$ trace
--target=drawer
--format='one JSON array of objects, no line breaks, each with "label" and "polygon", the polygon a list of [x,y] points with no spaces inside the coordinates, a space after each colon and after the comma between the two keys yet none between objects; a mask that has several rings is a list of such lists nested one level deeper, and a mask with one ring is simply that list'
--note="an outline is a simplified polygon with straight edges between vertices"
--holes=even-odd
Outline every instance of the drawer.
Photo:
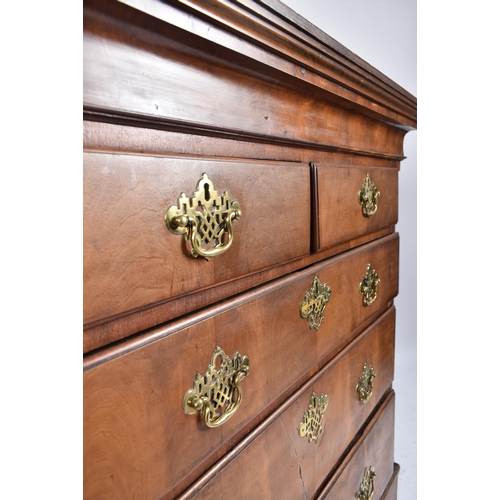
[{"label": "drawer", "polygon": [[394,464],[394,471],[391,479],[385,491],[380,500],[397,500],[397,496],[398,476],[400,468],[399,464]]},{"label": "drawer", "polygon": [[[385,492],[394,476],[394,435],[395,413],[395,397],[392,391],[367,427],[358,441],[342,463],[336,470],[324,490],[316,499],[321,500],[356,499],[366,475],[367,491],[368,495],[373,490],[372,500],[381,500],[386,493],[395,494],[395,490]],[[372,466],[375,473],[374,482],[370,479],[370,470]]]},{"label": "drawer", "polygon": [[[260,163],[95,153],[84,153],[84,323],[88,324],[207,288],[309,254],[310,248],[310,175],[308,166],[295,163]],[[240,205],[242,217],[233,224],[232,244],[223,254],[209,259],[190,256],[191,245],[180,235],[173,234],[166,229],[164,218],[167,209],[177,204],[182,192],[191,199],[204,172],[220,197],[225,192]],[[208,181],[201,183],[202,197],[211,197]],[[223,237],[224,249],[229,241],[227,234]]]},{"label": "drawer", "polygon": [[[395,225],[398,220],[398,170],[394,168],[341,168],[317,165],[318,174],[319,232],[319,247],[323,249],[352,238],[376,231],[388,226]],[[374,189],[366,189],[368,200],[377,203],[370,206],[359,203],[358,193],[364,189],[367,176],[369,180],[368,184],[373,183]],[[367,214],[375,213],[368,216],[363,215],[364,210]],[[377,197],[376,192],[380,193]]]},{"label": "drawer", "polygon": [[[265,424],[252,435],[253,440],[218,474],[208,474],[214,478],[202,488],[193,487],[182,496],[182,500],[189,498],[208,500],[230,497],[231,491],[237,489],[239,498],[245,499],[262,498],[285,498],[289,500],[313,497],[364,423],[391,386],[393,371],[394,337],[394,312],[390,311],[370,328],[303,387],[284,411],[278,411]],[[366,360],[377,367],[376,387],[368,403],[359,402],[356,392],[360,370]],[[328,395],[327,408],[309,412],[306,419],[305,413],[311,408],[313,392],[318,396]],[[312,424],[310,435],[300,435],[299,428],[319,418],[322,431]],[[382,432],[391,435],[390,423],[386,418],[380,425]],[[347,495],[339,495],[334,498],[351,498]],[[390,439],[383,435],[382,442]]]},{"label": "drawer", "polygon": [[[329,260],[154,331],[86,358],[84,375],[85,481],[88,498],[103,489],[110,498],[136,493],[141,498],[155,497],[167,492],[190,474],[193,469],[207,469],[217,458],[218,451],[262,419],[258,414],[266,414],[310,376],[310,372],[342,349],[366,325],[382,313],[397,292],[398,266],[398,236],[393,235]],[[238,411],[221,427],[207,428],[198,415],[186,415],[182,408],[183,396],[192,387],[196,373],[205,374],[212,355],[218,344],[230,358],[237,351],[250,359],[250,372],[241,382],[242,401]],[[316,275],[331,286],[332,295],[324,311],[324,320],[316,331],[299,312]],[[381,276],[379,295],[373,304],[365,307],[358,286],[369,261]],[[377,382],[384,378],[378,373]]]}]

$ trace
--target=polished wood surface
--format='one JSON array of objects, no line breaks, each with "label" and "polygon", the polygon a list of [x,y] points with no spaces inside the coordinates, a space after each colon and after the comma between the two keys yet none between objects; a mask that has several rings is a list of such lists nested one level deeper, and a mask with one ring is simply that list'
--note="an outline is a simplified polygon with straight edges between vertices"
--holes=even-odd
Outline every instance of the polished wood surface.
[{"label": "polished wood surface", "polygon": [[[142,165],[175,161],[181,155],[226,159],[261,159],[357,168],[398,168],[405,133],[415,125],[415,99],[389,79],[283,5],[275,2],[161,2],[157,0],[120,2],[87,0],[84,4],[84,147],[93,164],[107,164],[112,155],[118,183],[132,178],[131,163],[121,152],[143,158]],[[129,190],[122,200],[113,199],[124,185],[111,186],[109,175],[98,212],[92,208],[95,187],[105,179],[86,179],[84,186],[91,199],[84,216],[85,242],[84,354],[228,297],[349,248],[393,231],[394,224],[369,223],[359,234],[342,234],[340,242],[327,236],[333,225],[318,228],[318,216],[309,222],[311,255],[292,252],[299,239],[292,231],[286,243],[266,248],[274,254],[290,244],[289,259],[266,259],[265,252],[257,252],[264,264],[227,279],[214,269],[212,285],[204,272],[194,280],[181,273],[180,293],[170,295],[170,287],[178,285],[169,252],[163,253],[156,222],[146,217],[158,209],[158,203],[140,205],[159,197],[165,180],[157,177],[157,191]],[[120,219],[125,198],[130,206],[139,205],[126,222]],[[320,185],[309,183],[309,199],[317,201]],[[302,192],[293,203],[293,213],[304,209]],[[140,218],[148,221],[148,228],[142,227],[131,245]],[[287,229],[294,217],[282,210]],[[246,177],[237,184],[251,187]],[[255,258],[252,248],[243,258]],[[190,278],[192,287],[181,283]],[[121,228],[105,227],[111,222]],[[318,242],[323,232],[326,241]]]},{"label": "polished wood surface", "polygon": [[[319,234],[319,248],[325,248],[353,238],[361,234],[368,234],[386,227],[395,225],[398,220],[398,173],[396,169],[376,168],[369,169],[363,168],[331,168],[317,163],[318,172]],[[381,194],[378,199],[378,207],[376,212],[369,218],[363,215],[361,206],[358,201],[358,194],[367,174]]]},{"label": "polished wood surface", "polygon": [[[89,163],[88,172],[84,171],[86,203],[84,217],[84,233],[94,237],[85,239],[84,277],[90,284],[84,287],[84,308],[104,309],[106,303],[120,313],[84,324],[84,353],[88,352],[208,305],[382,236],[394,232],[394,227],[390,226],[352,238],[347,241],[319,250],[318,207],[318,187],[311,175],[311,238],[311,254],[302,256],[233,278],[229,281],[219,281],[216,286],[202,288],[177,296],[175,301],[154,299],[171,293],[168,287],[161,286],[160,278],[174,265],[172,260],[165,260],[166,242],[175,242],[180,254],[176,261],[196,269],[217,266],[218,257],[211,263],[187,262],[182,242],[170,235],[165,229],[162,222],[164,210],[169,203],[167,199],[160,199],[159,193],[170,189],[160,173],[148,175],[145,166],[163,164],[194,164],[188,150],[197,155],[200,164],[245,165],[240,159],[232,163],[229,158],[236,155],[247,156],[251,164],[255,164],[254,155],[265,174],[275,164],[293,165],[292,173],[305,167],[309,158],[326,161],[326,152],[288,148],[224,139],[195,137],[185,134],[85,121],[84,126],[84,141],[86,149],[94,154],[85,153],[84,158]],[[397,162],[386,160],[334,154],[329,154],[328,166],[344,168],[367,165],[397,170]],[[134,239],[137,250],[154,248],[157,266],[142,257],[145,282],[134,288],[130,275],[138,261],[131,245],[122,244],[117,235]],[[291,196],[285,193],[282,198],[278,219],[287,218],[283,228],[294,225],[294,218],[281,208]],[[124,307],[123,301],[138,300],[137,293],[146,305],[135,309]],[[144,180],[136,190],[125,190],[134,177]],[[112,165],[115,174],[99,172],[98,165]],[[236,183],[239,189],[246,191],[252,188],[238,179]],[[293,248],[308,243],[288,240],[285,242]],[[121,257],[128,256],[124,262],[114,258],[113,247]],[[292,205],[300,212],[306,209],[294,200]],[[142,210],[141,203],[152,205],[154,210]],[[301,186],[292,186],[292,193],[300,193]],[[236,235],[240,230],[243,217],[235,226]],[[272,252],[286,252],[286,248],[274,248]],[[127,204],[117,195],[121,192],[127,200]],[[128,211],[130,217],[125,221],[122,216]],[[223,159],[213,160],[221,154],[227,155]],[[132,204],[138,206],[135,213],[131,211]],[[131,267],[125,267],[125,262],[131,262]],[[265,254],[271,251],[266,244]],[[122,277],[119,272],[120,267],[124,272]],[[308,167],[314,170],[314,162]],[[134,165],[143,167],[134,170]],[[134,290],[133,298],[128,296]]]},{"label": "polished wood surface", "polygon": [[[263,289],[259,297],[253,292],[204,315],[192,318],[189,326],[165,333],[163,339],[153,333],[146,335],[142,346],[133,346],[127,353],[117,347],[116,358],[110,359],[112,352],[107,351],[91,365],[92,357],[87,362],[88,369],[84,374],[84,422],[85,426],[84,451],[90,462],[86,468],[86,491],[92,491],[92,485],[99,484],[107,474],[102,466],[104,461],[116,471],[113,475],[129,479],[131,489],[136,481],[150,483],[157,463],[154,457],[162,456],[162,471],[167,476],[161,486],[167,490],[187,476],[192,467],[213,462],[216,449],[248,426],[263,418],[271,410],[273,401],[282,399],[321,362],[336,353],[352,339],[356,329],[374,315],[380,314],[397,292],[397,237],[390,237],[319,266],[311,272],[295,275],[292,283],[282,281]],[[249,357],[251,373],[242,382],[243,401],[237,414],[219,429],[207,429],[195,418],[184,415],[181,406],[184,394],[192,385],[196,373],[204,374],[216,345],[220,346],[231,358],[236,351]],[[311,330],[308,321],[300,316],[299,308],[316,275],[331,285],[333,293],[325,311],[325,320],[318,330]],[[358,287],[368,261],[379,266],[379,274],[385,277],[380,296],[372,306],[364,307]],[[92,466],[95,455],[103,457],[95,471]],[[126,447],[136,457],[130,462],[122,447]],[[114,415],[122,415],[120,426],[114,424]],[[102,400],[105,393],[108,402],[103,408]],[[177,450],[172,456],[167,453],[169,449]]]},{"label": "polished wood surface", "polygon": [[[297,269],[304,269],[333,255],[337,255],[366,243],[394,233],[394,228],[390,227],[343,243],[312,255],[287,263],[232,281],[204,290],[196,291],[191,294],[177,297],[174,301],[156,303],[127,315],[110,318],[105,322],[89,325],[84,330],[83,335],[85,359],[86,364],[97,357],[103,356],[102,347],[120,341],[118,349],[123,348],[130,344],[141,343],[148,334],[143,333],[167,322],[172,325],[171,319],[175,323],[176,319],[194,311],[203,309],[208,306],[267,282],[271,282],[276,278],[288,274]],[[109,351],[114,352],[116,346],[112,346]],[[159,331],[165,331],[163,325]]]},{"label": "polished wood surface", "polygon": [[101,152],[119,152],[137,154],[149,154],[157,156],[189,156],[234,159],[246,158],[256,160],[289,161],[304,163],[324,163],[329,166],[369,168],[375,167],[399,169],[399,159],[393,159],[380,155],[361,155],[355,150],[338,152],[312,144],[297,148],[292,144],[276,144],[264,141],[256,141],[242,137],[222,137],[209,134],[203,135],[180,131],[164,130],[161,124],[154,122],[141,123],[123,119],[123,123],[113,123],[91,121],[98,118],[91,113],[84,113],[83,131],[84,147],[86,151]]},{"label": "polished wood surface", "polygon": [[[310,209],[309,166],[292,163],[268,162],[262,163],[183,158],[164,158],[128,155],[86,153],[84,160],[84,322],[90,323],[127,312],[221,283],[307,255],[310,249]],[[164,225],[164,214],[170,206],[177,206],[181,192],[191,197],[203,173],[207,174],[221,196],[225,191],[240,204],[243,215],[233,226],[234,240],[228,251],[208,261],[203,258],[194,258],[189,255],[190,244],[186,245],[184,237],[171,234]],[[293,216],[283,207],[294,206]]]},{"label": "polished wood surface", "polygon": [[395,409],[395,397],[393,391],[384,401],[373,419],[369,422],[360,439],[350,451],[341,465],[337,468],[327,484],[324,490],[316,499],[321,500],[335,500],[347,498],[355,498],[362,480],[365,467],[373,465],[376,471],[374,500],[379,500],[383,494],[393,475],[394,469],[394,431]]},{"label": "polished wood surface", "polygon": [[[399,235],[390,235],[343,254],[249,291],[234,298],[162,326],[86,356],[84,360],[84,370],[88,371],[111,360],[155,342],[219,317],[224,328],[219,335],[228,328],[240,329],[244,326],[275,332],[287,331],[291,333],[307,331],[313,333],[307,320],[300,316],[300,305],[304,299],[306,292],[310,291],[315,276],[332,287],[332,296],[326,307],[322,324],[315,335],[310,336],[316,344],[314,356],[319,362],[327,353],[333,354],[351,340],[352,336],[360,332],[359,327],[366,326],[386,309],[398,292]],[[381,280],[376,301],[371,306],[364,306],[358,285],[366,271],[367,262],[371,264],[378,272]],[[271,342],[274,335],[261,334]],[[276,315],[276,310],[282,310],[284,316]],[[285,320],[288,327],[279,326]],[[244,332],[240,331],[239,335],[245,338]]]},{"label": "polished wood surface", "polygon": [[[357,431],[373,411],[391,386],[393,376],[394,326],[394,310],[391,310],[366,331],[300,390],[300,394],[283,412],[272,416],[272,421],[262,430],[258,429],[253,440],[221,471],[204,487],[189,490],[180,498],[212,499],[229,497],[234,488],[234,479],[238,477],[238,494],[241,499],[264,498],[284,498],[291,499],[314,498],[322,483],[339,460],[343,451],[355,437]],[[328,394],[329,402],[322,421],[323,429],[317,442],[309,442],[307,437],[300,437],[297,429],[310,402],[310,398],[313,391],[317,394]],[[372,361],[375,366],[379,366],[372,398],[365,405],[358,400],[355,389],[360,373],[358,367],[368,360]]]},{"label": "polished wood surface", "polygon": [[394,464],[394,470],[393,475],[385,491],[380,500],[397,500],[398,475],[400,470],[399,464]]},{"label": "polished wood surface", "polygon": [[[333,62],[334,54],[328,53],[327,66],[310,47],[303,47],[303,34],[290,37],[290,33],[280,33],[290,45],[286,59],[275,50],[283,48],[283,41],[276,46],[276,24],[271,37],[264,35],[255,16],[247,17],[248,10],[217,3],[216,12],[210,2],[186,2],[183,6],[152,0],[135,3],[130,1],[137,9],[107,0],[84,3],[84,107],[88,113],[124,116],[206,131],[215,127],[223,133],[265,139],[269,142],[312,144],[402,159],[402,142],[405,134],[414,124],[412,117],[414,104],[408,95],[389,87],[377,78],[376,85],[370,85],[374,75],[359,78],[366,70],[356,65],[349,69]],[[365,96],[371,90],[378,95],[375,107]],[[218,18],[216,23],[199,16],[199,12]],[[231,29],[241,29],[244,37],[235,37]],[[260,47],[248,42],[248,38],[259,38]],[[398,102],[398,110],[405,110],[403,116],[394,110],[394,101]],[[338,84],[349,79],[350,89]],[[311,40],[316,50],[320,49],[316,41]],[[340,79],[339,83],[331,81],[332,77]],[[325,70],[336,74],[325,75]]]},{"label": "polished wood surface", "polygon": [[[277,0],[85,0],[83,5],[84,351],[84,498],[164,500],[233,497],[236,478],[240,498],[317,498],[342,489],[343,480],[360,483],[351,467],[362,454],[382,462],[377,494],[393,495],[393,417],[387,417],[394,399],[390,394],[394,368],[394,299],[398,293],[399,235],[394,231],[397,221],[398,175],[405,134],[416,127],[416,99],[394,82]],[[167,232],[163,216],[184,191],[189,198],[202,174],[207,173],[219,192],[227,191],[240,204],[243,216],[234,226],[234,241],[228,252],[209,261],[190,257],[184,238]],[[220,427],[208,429],[197,415],[185,415],[181,404],[197,373],[204,373],[217,344],[231,357],[236,351],[250,358],[250,373],[241,381],[242,403],[234,416]],[[331,394],[324,430],[316,445],[298,437],[297,427],[314,391]],[[300,314],[299,307],[315,276],[333,289],[324,320],[316,332]],[[367,172],[381,192],[377,214],[366,220],[356,197]],[[366,405],[357,401],[354,389],[365,362],[376,365],[375,393]],[[369,263],[381,278],[376,303],[364,307],[358,287]]]}]

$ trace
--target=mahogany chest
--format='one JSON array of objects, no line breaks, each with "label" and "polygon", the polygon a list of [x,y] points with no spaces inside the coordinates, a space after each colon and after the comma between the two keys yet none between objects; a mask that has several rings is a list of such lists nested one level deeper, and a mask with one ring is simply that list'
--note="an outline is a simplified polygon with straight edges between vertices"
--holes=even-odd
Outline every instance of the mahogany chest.
[{"label": "mahogany chest", "polygon": [[396,499],[398,465],[394,464],[394,372],[395,310],[393,301],[398,293],[399,236],[395,229],[398,218],[398,177],[405,133],[416,128],[416,98],[277,0],[84,0],[83,170],[84,178],[84,498],[89,499],[255,499]]}]

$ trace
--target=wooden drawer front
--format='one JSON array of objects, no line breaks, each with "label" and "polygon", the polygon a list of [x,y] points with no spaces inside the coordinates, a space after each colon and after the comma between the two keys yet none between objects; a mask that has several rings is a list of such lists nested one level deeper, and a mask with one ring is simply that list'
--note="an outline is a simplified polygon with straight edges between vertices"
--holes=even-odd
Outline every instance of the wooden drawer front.
[{"label": "wooden drawer front", "polygon": [[393,391],[384,402],[371,423],[367,428],[363,436],[333,475],[333,485],[329,491],[319,495],[318,500],[328,500],[349,499],[356,500],[359,489],[363,478],[365,467],[373,466],[376,474],[374,494],[371,500],[379,500],[384,496],[386,488],[393,476],[394,470],[394,449],[395,397]]},{"label": "wooden drawer front", "polygon": [[393,475],[385,491],[380,500],[397,500],[397,494],[398,476],[400,468],[399,464],[394,464],[394,470]]},{"label": "wooden drawer front", "polygon": [[[395,225],[398,219],[398,171],[394,168],[338,168],[318,166],[319,216],[319,236],[320,248],[325,248],[361,235],[373,232],[388,226]],[[358,194],[367,174],[380,193],[376,212],[370,217],[363,216],[362,207],[358,201]]]},{"label": "wooden drawer front", "polygon": [[[87,358],[87,370],[84,374],[85,482],[88,498],[104,490],[109,498],[128,498],[124,495],[148,498],[164,494],[190,473],[193,468],[210,466],[219,447],[225,446],[236,434],[255,424],[258,415],[284,394],[306,381],[308,374],[323,358],[332,356],[354,337],[360,326],[380,314],[397,292],[398,236],[390,236],[229,301],[167,327],[152,332],[143,340],[134,340],[131,348],[119,346]],[[193,386],[196,373],[204,374],[216,345],[220,346],[231,358],[236,351],[250,358],[250,374],[242,380],[242,404],[235,415],[221,427],[208,430],[197,416],[186,416],[181,408],[185,392]],[[325,311],[325,320],[318,330],[310,329],[309,322],[300,316],[299,307],[316,274],[332,286],[332,296]],[[358,287],[367,262],[371,262],[383,278],[377,301],[370,306],[363,306]],[[385,377],[379,373],[377,382]]]},{"label": "wooden drawer front", "polygon": [[[111,154],[85,153],[84,158],[84,323],[89,323],[208,287],[308,254],[310,249],[310,183],[308,166],[291,163],[261,163],[183,159]],[[184,237],[171,234],[165,227],[164,216],[167,209],[177,204],[182,191],[191,198],[203,173],[207,174],[221,196],[226,190],[232,199],[239,202],[243,215],[234,225],[234,240],[228,251],[208,261],[201,257],[195,258],[189,255]]]},{"label": "wooden drawer front", "polygon": [[[301,395],[280,415],[274,418],[273,422],[219,474],[197,495],[195,499],[229,498],[231,491],[237,489],[239,498],[245,499],[262,498],[278,498],[295,499],[312,498],[358,431],[392,383],[394,363],[394,311],[387,313],[335,359],[300,391]],[[323,429],[316,442],[299,436],[298,428],[310,403],[313,390],[317,395],[328,394],[329,402],[322,419]],[[370,400],[365,405],[358,400],[355,390],[363,365],[367,360],[377,367],[376,387]],[[335,498],[349,498],[342,495]]]}]

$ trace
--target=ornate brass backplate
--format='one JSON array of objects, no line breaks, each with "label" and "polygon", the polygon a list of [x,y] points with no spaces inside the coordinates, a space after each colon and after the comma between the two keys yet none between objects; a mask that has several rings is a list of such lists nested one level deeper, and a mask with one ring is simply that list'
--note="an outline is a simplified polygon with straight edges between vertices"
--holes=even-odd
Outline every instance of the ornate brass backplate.
[{"label": "ornate brass backplate", "polygon": [[376,300],[377,296],[377,287],[380,282],[378,275],[374,269],[368,263],[366,273],[363,277],[361,282],[359,286],[359,290],[363,298],[363,304],[366,306],[370,305]]},{"label": "ornate brass backplate", "polygon": [[[204,172],[199,181],[191,199],[187,198],[185,192],[181,193],[177,206],[171,206],[165,214],[165,225],[172,234],[183,235],[186,241],[190,241],[192,246],[191,253],[193,257],[201,256],[208,260],[213,257],[220,255],[229,249],[233,241],[233,225],[242,215],[239,203],[231,199],[227,191],[220,197],[212,182]],[[204,247],[211,244],[211,248]],[[227,235],[227,241],[225,241],[225,235]]]},{"label": "ornate brass backplate", "polygon": [[[231,360],[220,347],[216,345],[205,375],[197,374],[195,378],[193,388],[188,390],[184,396],[183,405],[184,412],[189,415],[199,412],[208,427],[216,427],[223,424],[234,414],[241,404],[242,396],[240,385],[241,380],[249,373],[249,360],[247,356],[241,356],[237,351]],[[220,367],[216,369],[218,358],[220,362]]]},{"label": "ornate brass backplate", "polygon": [[324,315],[323,314],[327,304],[331,296],[331,289],[326,283],[321,283],[318,277],[315,276],[310,290],[305,293],[304,300],[300,305],[300,311],[301,317],[309,320],[310,328],[318,329],[324,319]]},{"label": "ornate brass backplate", "polygon": [[364,181],[358,193],[358,202],[362,207],[362,212],[364,216],[368,218],[375,214],[377,210],[378,206],[377,198],[380,196],[380,192],[376,187],[373,181],[370,179],[368,174],[366,174]]},{"label": "ornate brass backplate", "polygon": [[375,470],[373,466],[367,466],[364,470],[364,475],[359,488],[357,495],[357,500],[371,500],[374,494],[374,490],[375,486],[374,484],[376,475]]},{"label": "ornate brass backplate", "polygon": [[303,419],[298,427],[299,437],[308,437],[309,442],[315,441],[316,442],[322,430],[322,419],[328,405],[329,400],[328,395],[322,393],[319,398],[314,391],[311,396],[309,407],[304,413]]},{"label": "ornate brass backplate", "polygon": [[376,374],[373,367],[365,363],[364,365],[363,372],[360,378],[356,387],[356,392],[359,396],[359,400],[364,403],[368,402],[373,392],[373,381],[376,376]]}]

